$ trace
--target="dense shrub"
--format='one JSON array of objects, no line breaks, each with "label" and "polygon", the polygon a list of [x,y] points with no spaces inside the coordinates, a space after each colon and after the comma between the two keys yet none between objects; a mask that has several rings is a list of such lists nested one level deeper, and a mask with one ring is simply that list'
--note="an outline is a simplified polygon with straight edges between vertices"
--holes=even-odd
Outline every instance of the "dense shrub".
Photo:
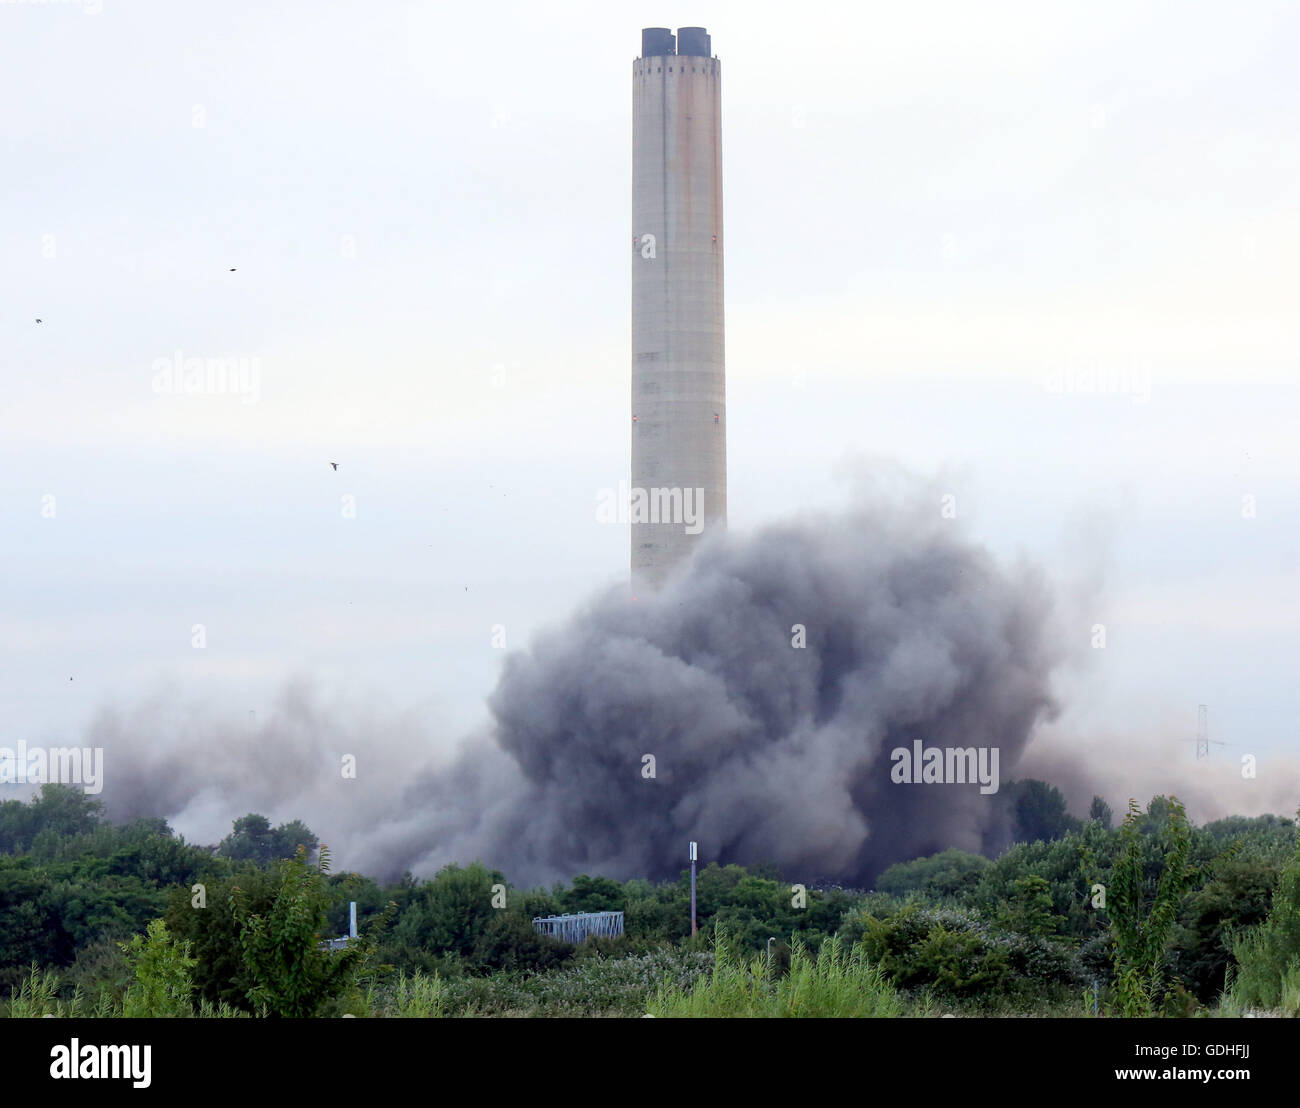
[{"label": "dense shrub", "polygon": [[990,864],[985,857],[954,849],[940,852],[930,856],[896,864],[885,870],[876,881],[876,891],[902,897],[916,892],[926,898],[939,899],[953,897],[972,890],[977,883],[980,875]]},{"label": "dense shrub", "polygon": [[1300,1016],[1300,845],[1283,871],[1274,894],[1270,914],[1262,925],[1238,938],[1232,948],[1238,969],[1232,988],[1234,1002],[1241,1006],[1283,1010],[1287,1015]]}]

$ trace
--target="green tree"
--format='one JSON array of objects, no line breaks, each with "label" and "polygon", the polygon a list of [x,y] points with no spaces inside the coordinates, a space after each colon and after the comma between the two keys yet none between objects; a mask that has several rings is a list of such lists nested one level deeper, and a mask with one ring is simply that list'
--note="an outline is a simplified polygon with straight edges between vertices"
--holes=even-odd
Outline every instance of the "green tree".
[{"label": "green tree", "polygon": [[232,908],[241,925],[240,942],[244,964],[251,982],[246,995],[256,1008],[272,1016],[300,1018],[317,1015],[326,1003],[340,997],[354,985],[370,955],[370,942],[360,938],[349,943],[343,951],[322,949],[322,935],[331,898],[325,880],[329,865],[328,849],[321,844],[319,867],[309,866],[302,846],[293,859],[279,863],[280,886],[268,913],[250,913],[237,887],[232,894]]},{"label": "green tree", "polygon": [[246,860],[262,865],[293,857],[300,846],[304,848],[308,857],[317,848],[318,838],[300,821],[296,820],[273,829],[268,819],[262,815],[251,813],[234,821],[232,834],[223,839],[217,850],[224,857],[234,860]]},{"label": "green tree", "polygon": [[276,859],[293,857],[299,847],[304,848],[309,859],[319,846],[318,837],[300,820],[294,820],[288,823],[279,825],[272,834]]},{"label": "green tree", "polygon": [[394,939],[416,949],[454,955],[471,960],[474,952],[499,910],[492,907],[493,885],[504,884],[504,876],[496,871],[490,871],[477,862],[465,867],[449,864],[418,888],[393,930]]},{"label": "green tree", "polygon": [[1272,901],[1272,906],[1267,918],[1259,928],[1240,937],[1234,944],[1233,952],[1239,969],[1233,987],[1234,998],[1242,1005],[1274,1009],[1282,1006],[1290,1015],[1300,1014],[1300,839],[1294,855],[1282,871]]},{"label": "green tree", "polygon": [[1231,942],[1234,935],[1263,923],[1268,915],[1273,892],[1279,876],[1279,869],[1253,857],[1223,857],[1216,862],[1206,883],[1185,898],[1174,934],[1172,949],[1174,970],[1201,1003],[1210,1003],[1225,989],[1227,969],[1231,961]]},{"label": "green tree", "polygon": [[177,942],[170,936],[162,918],[149,922],[145,935],[136,935],[127,943],[120,944],[133,979],[123,998],[123,1015],[129,1018],[172,1018],[192,1016],[191,995],[194,989],[191,974],[198,961],[190,956],[190,943]]},{"label": "green tree", "polygon": [[0,802],[0,853],[22,853],[29,849],[37,836],[46,831],[60,837],[89,833],[100,824],[105,806],[76,786],[48,783],[41,786],[40,792],[26,803],[15,800]]},{"label": "green tree", "polygon": [[192,954],[199,962],[194,972],[195,984],[203,998],[213,1005],[224,1003],[249,1010],[248,991],[252,984],[242,953],[240,938],[243,928],[234,908],[234,893],[238,888],[240,907],[245,914],[262,915],[269,913],[279,889],[278,875],[246,863],[230,876],[214,875],[201,878],[205,894],[200,908],[190,887],[176,887],[169,891],[164,918],[172,935],[190,942]]},{"label": "green tree", "polygon": [[1113,812],[1110,806],[1102,797],[1094,795],[1090,805],[1088,819],[1099,823],[1103,828],[1108,830],[1112,827],[1113,817]]},{"label": "green tree", "polygon": [[1141,835],[1145,832],[1143,814],[1133,799],[1120,831],[1120,851],[1113,870],[1107,897],[1113,942],[1112,961],[1120,1014],[1131,1017],[1151,1016],[1162,989],[1166,964],[1166,950],[1190,872],[1187,864],[1190,848],[1190,835],[1183,808],[1176,798],[1156,797],[1147,810],[1156,813],[1168,842],[1154,895],[1147,895]]},{"label": "green tree", "polygon": [[579,875],[573,879],[571,890],[562,895],[565,912],[575,913],[607,911],[621,911],[625,909],[626,897],[623,886],[618,882],[608,878]]},{"label": "green tree", "polygon": [[914,891],[934,900],[956,896],[974,888],[981,874],[991,864],[985,857],[954,849],[948,849],[930,856],[892,865],[880,874],[876,882],[876,890],[900,897]]},{"label": "green tree", "polygon": [[1012,807],[1015,842],[1051,841],[1059,839],[1079,827],[1079,821],[1069,815],[1063,794],[1055,787],[1037,779],[1027,779],[1008,783],[1006,800]]}]

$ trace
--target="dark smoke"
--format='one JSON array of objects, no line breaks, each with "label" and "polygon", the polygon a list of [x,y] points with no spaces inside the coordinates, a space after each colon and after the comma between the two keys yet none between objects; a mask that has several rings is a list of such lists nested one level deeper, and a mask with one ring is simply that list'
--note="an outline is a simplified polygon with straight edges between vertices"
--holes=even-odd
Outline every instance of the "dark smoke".
[{"label": "dark smoke", "polygon": [[[518,877],[546,880],[587,872],[655,878],[679,872],[688,839],[699,841],[701,857],[739,863],[774,861],[784,873],[864,882],[890,862],[950,846],[979,851],[995,819],[996,799],[971,786],[893,784],[889,751],[921,738],[927,746],[998,747],[1005,783],[1038,720],[1055,714],[1048,678],[1059,655],[1049,640],[1047,591],[1037,575],[1023,566],[1008,576],[984,552],[954,537],[950,521],[924,525],[880,511],[862,510],[845,516],[779,527],[706,547],[660,594],[633,601],[624,587],[607,591],[563,628],[540,636],[530,651],[511,656],[491,701],[495,749],[468,751],[454,767],[420,780],[401,809],[421,808],[429,814],[383,837],[387,854],[418,870],[475,856]],[[795,624],[805,627],[806,648],[794,649]],[[643,776],[644,756],[653,755],[656,777]]]},{"label": "dark smoke", "polygon": [[[277,819],[304,818],[334,849],[337,864],[383,877],[479,859],[524,884],[586,873],[657,878],[678,873],[692,838],[704,859],[744,863],[774,861],[793,880],[834,878],[863,885],[888,863],[948,847],[979,851],[998,819],[996,800],[973,785],[902,785],[891,783],[889,751],[920,738],[928,747],[999,747],[1001,781],[1008,781],[1037,723],[1056,714],[1048,679],[1058,659],[1046,585],[1028,566],[1007,572],[959,535],[928,496],[923,519],[895,508],[868,508],[714,541],[658,594],[633,600],[625,587],[605,591],[565,626],[540,636],[530,650],[510,656],[490,702],[494,726],[448,764],[413,772],[410,759],[421,729],[409,719],[349,723],[296,688],[257,730],[167,722],[168,743],[143,741],[161,722],[102,715],[88,741],[104,744],[110,773],[104,796],[114,816],[221,814],[221,824],[252,809]],[[360,746],[366,755],[358,781],[339,781],[339,756]],[[806,648],[794,649],[795,625],[805,628]],[[655,777],[643,776],[644,756],[653,755]]]}]

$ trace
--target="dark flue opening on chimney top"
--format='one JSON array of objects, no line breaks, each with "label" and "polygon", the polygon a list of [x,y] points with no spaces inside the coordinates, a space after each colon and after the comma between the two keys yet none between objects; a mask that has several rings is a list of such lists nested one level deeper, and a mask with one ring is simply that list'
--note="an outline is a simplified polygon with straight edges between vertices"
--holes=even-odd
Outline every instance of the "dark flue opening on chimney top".
[{"label": "dark flue opening on chimney top", "polygon": [[704,27],[680,27],[677,33],[677,53],[682,56],[705,57],[711,57],[711,38]]},{"label": "dark flue opening on chimney top", "polygon": [[642,30],[642,57],[672,56],[675,52],[675,38],[670,29],[666,28],[647,28]]}]

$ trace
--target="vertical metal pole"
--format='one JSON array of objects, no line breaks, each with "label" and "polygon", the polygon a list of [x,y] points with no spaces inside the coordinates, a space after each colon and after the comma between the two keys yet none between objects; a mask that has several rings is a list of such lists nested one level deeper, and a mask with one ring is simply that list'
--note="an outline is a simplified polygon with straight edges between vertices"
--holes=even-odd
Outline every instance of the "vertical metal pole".
[{"label": "vertical metal pole", "polygon": [[691,933],[693,937],[697,932],[696,911],[696,869],[697,843],[692,841],[690,845],[691,879]]}]

